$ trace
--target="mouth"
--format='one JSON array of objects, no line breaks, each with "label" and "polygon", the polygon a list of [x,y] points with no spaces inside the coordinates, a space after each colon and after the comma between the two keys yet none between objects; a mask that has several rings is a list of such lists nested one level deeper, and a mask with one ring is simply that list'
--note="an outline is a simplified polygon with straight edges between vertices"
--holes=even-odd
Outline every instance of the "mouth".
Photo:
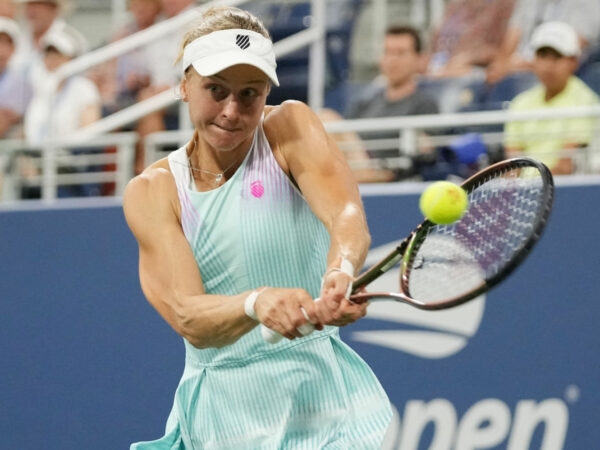
[{"label": "mouth", "polygon": [[217,124],[218,123],[213,123],[212,125],[218,129],[224,132],[230,133],[234,133],[240,131],[240,129],[238,128],[229,127]]}]

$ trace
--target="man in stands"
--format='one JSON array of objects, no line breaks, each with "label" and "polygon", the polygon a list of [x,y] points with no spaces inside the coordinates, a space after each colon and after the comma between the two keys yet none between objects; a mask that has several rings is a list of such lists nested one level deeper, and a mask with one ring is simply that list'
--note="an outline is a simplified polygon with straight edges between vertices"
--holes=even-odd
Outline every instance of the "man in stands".
[{"label": "man in stands", "polygon": [[[580,42],[576,31],[565,22],[547,22],[540,25],[532,34],[531,45],[535,53],[533,69],[540,83],[515,97],[508,108],[512,111],[520,111],[597,105],[599,100],[595,93],[578,78],[574,74],[578,67],[578,59],[581,53]],[[572,174],[575,168],[573,159],[576,148],[587,146],[591,141],[596,120],[593,116],[567,119],[563,118],[512,122],[506,124],[504,140],[507,156],[525,153],[545,163],[554,174]]]},{"label": "man in stands", "polygon": [[[414,28],[407,26],[392,26],[386,30],[383,45],[383,53],[379,62],[380,76],[350,103],[344,118],[351,119],[387,117],[428,114],[435,114],[439,113],[436,101],[418,88],[417,76],[422,64],[421,56],[422,46],[420,36]],[[333,135],[342,149],[346,149],[345,153],[359,182],[397,181],[412,173],[412,167],[401,168],[397,167],[388,167],[382,158],[399,158],[397,143],[393,148],[387,148],[375,151],[367,151],[364,147],[362,139],[389,139],[398,141],[398,131],[373,133],[341,133]],[[342,119],[334,111],[326,110],[320,114],[324,122]],[[379,167],[373,168],[371,163],[376,161]]]}]

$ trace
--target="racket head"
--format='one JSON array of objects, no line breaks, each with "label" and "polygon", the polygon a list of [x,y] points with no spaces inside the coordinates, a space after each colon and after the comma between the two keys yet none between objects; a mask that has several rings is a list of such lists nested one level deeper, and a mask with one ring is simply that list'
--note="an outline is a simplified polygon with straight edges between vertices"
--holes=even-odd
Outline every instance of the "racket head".
[{"label": "racket head", "polygon": [[453,307],[475,298],[498,284],[514,271],[527,256],[541,236],[549,218],[553,206],[554,190],[552,175],[546,166],[532,158],[514,158],[494,164],[472,176],[461,185],[468,195],[469,207],[461,219],[451,225],[438,225],[428,220],[421,223],[399,247],[403,249],[400,265],[400,289],[398,293],[376,292],[357,294],[355,300],[395,299],[426,310],[435,310]]}]

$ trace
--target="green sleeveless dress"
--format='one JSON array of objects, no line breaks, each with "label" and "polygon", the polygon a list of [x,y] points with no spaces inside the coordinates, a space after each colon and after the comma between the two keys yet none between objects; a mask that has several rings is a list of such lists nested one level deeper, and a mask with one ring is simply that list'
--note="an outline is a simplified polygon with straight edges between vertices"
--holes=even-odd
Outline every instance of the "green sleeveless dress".
[{"label": "green sleeveless dress", "polygon": [[[379,449],[392,414],[388,398],[370,368],[353,350],[341,341],[336,327],[328,327],[307,337],[273,345],[263,342],[259,326],[231,345],[223,348],[197,349],[184,340],[186,351],[185,369],[175,395],[174,405],[167,421],[165,436],[159,440],[132,444],[131,450],[307,449]],[[321,277],[325,270],[329,239],[327,231],[275,160],[263,130],[259,126],[250,152],[234,176],[219,188],[208,192],[195,192],[190,178],[185,146],[170,154],[169,163],[175,177],[182,210],[182,226],[200,268],[207,293],[230,295],[262,286],[303,287],[316,298],[319,294]]]}]

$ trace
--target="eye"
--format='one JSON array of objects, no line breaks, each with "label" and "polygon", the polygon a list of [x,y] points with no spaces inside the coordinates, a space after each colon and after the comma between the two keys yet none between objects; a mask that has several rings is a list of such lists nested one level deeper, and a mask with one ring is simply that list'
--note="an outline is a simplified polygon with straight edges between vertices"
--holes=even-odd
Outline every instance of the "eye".
[{"label": "eye", "polygon": [[238,96],[240,103],[246,106],[251,106],[261,94],[257,89],[253,88],[245,88],[240,91]]},{"label": "eye", "polygon": [[222,86],[223,85],[215,84],[210,84],[205,88],[208,90],[215,101],[221,101],[225,99],[229,94],[229,91]]}]

